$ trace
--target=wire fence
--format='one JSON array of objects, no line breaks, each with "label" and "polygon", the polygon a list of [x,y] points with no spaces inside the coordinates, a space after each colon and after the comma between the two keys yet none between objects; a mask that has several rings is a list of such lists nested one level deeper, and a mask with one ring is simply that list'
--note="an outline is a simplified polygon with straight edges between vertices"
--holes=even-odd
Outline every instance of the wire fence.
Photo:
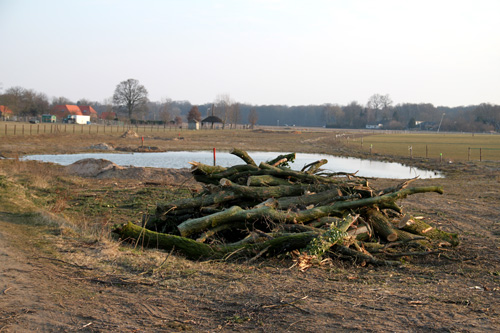
[{"label": "wire fence", "polygon": [[127,124],[119,125],[111,125],[89,124],[84,125],[78,124],[41,123],[35,124],[9,123],[6,122],[2,124],[0,122],[0,136],[8,136],[12,135],[16,136],[48,134],[66,133],[69,134],[103,134],[122,133],[128,130],[134,130],[137,134],[156,133],[171,131],[182,131],[184,126],[178,126],[142,125],[131,125]]},{"label": "wire fence", "polygon": [[[370,142],[370,139],[366,140],[362,137],[353,138],[345,137],[341,139],[348,147],[356,146],[356,148],[368,152],[370,155],[375,154],[385,154],[403,156],[409,157],[410,159],[417,158],[421,158],[438,160],[442,162],[449,162],[454,160],[471,161],[500,161],[500,136],[483,135],[483,138],[488,138],[482,142],[475,142],[471,139],[467,139],[467,135],[463,135],[460,140],[448,140],[444,137],[436,138],[434,142],[430,143],[424,143],[398,142],[394,140],[383,142]],[[474,134],[469,137],[474,139]],[[476,135],[476,139],[480,136]]]}]

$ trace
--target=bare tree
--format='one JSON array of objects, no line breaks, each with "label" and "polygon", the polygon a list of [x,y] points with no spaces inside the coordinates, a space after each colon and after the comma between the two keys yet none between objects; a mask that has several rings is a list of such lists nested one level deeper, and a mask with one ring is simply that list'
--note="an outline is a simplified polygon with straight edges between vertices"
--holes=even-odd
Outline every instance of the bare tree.
[{"label": "bare tree", "polygon": [[113,101],[116,106],[126,108],[130,121],[132,118],[132,114],[142,108],[146,107],[148,100],[148,92],[144,86],[140,84],[138,80],[133,79],[129,79],[118,84],[115,90],[113,97]]},{"label": "bare tree", "polygon": [[163,98],[160,106],[159,115],[160,119],[165,123],[169,123],[171,121],[172,117],[172,100],[169,98]]},{"label": "bare tree", "polygon": [[58,105],[73,104],[73,102],[67,98],[62,96],[58,97],[53,97],[51,103],[52,106]]},{"label": "bare tree", "polygon": [[235,103],[234,101],[230,101],[229,110],[228,108],[229,114],[229,119],[231,126],[231,128],[236,128],[237,123],[240,121],[241,116],[240,107],[239,103]]},{"label": "bare tree", "polygon": [[337,127],[341,127],[343,123],[345,114],[341,107],[337,105],[331,104],[326,104],[324,110],[323,115],[326,125],[334,126]]},{"label": "bare tree", "polygon": [[223,126],[221,127],[224,129],[227,122],[228,122],[229,116],[230,113],[229,108],[231,104],[231,100],[229,94],[219,94],[216,98],[214,106],[215,107],[214,114],[215,116],[219,117],[222,121]]},{"label": "bare tree", "polygon": [[182,126],[182,121],[183,123],[182,117],[178,115],[179,116],[175,116],[175,121],[176,125],[181,126]]},{"label": "bare tree", "polygon": [[97,102],[89,100],[90,99],[82,98],[83,99],[79,99],[76,104],[78,105],[87,106],[93,106],[98,103]]},{"label": "bare tree", "polygon": [[14,115],[20,115],[25,107],[25,100],[24,96],[26,91],[24,88],[17,86],[9,88],[5,91],[2,97],[2,104],[8,106],[12,111]]},{"label": "bare tree", "polygon": [[49,104],[47,96],[43,93],[40,93],[30,89],[26,89],[21,87],[13,87],[6,90],[5,94],[2,95],[2,104],[6,105],[12,110],[15,115],[24,116],[36,116],[48,112],[49,108]]},{"label": "bare tree", "polygon": [[252,108],[249,113],[248,118],[248,122],[250,123],[252,130],[256,124],[258,120],[258,114],[255,108]]},{"label": "bare tree", "polygon": [[369,122],[374,121],[379,121],[381,120],[388,121],[390,117],[390,108],[393,102],[388,94],[385,95],[375,94],[368,99],[367,106],[368,120]]},{"label": "bare tree", "polygon": [[362,117],[363,115],[363,107],[358,103],[356,101],[352,101],[351,103],[343,107],[345,122],[346,126],[351,128],[356,127],[363,127],[366,125],[363,121]]}]

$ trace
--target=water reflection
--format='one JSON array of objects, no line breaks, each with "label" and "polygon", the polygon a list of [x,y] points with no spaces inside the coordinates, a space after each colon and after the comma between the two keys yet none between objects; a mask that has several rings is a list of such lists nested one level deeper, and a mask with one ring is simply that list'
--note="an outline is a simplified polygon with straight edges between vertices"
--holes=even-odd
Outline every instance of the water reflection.
[{"label": "water reflection", "polygon": [[[95,153],[60,155],[35,155],[27,156],[23,159],[51,162],[63,165],[68,165],[82,159],[91,158],[99,158],[109,160],[121,166],[131,166],[165,168],[186,168],[190,166],[188,162],[195,161],[207,164],[213,164],[213,153],[209,151],[180,151],[178,152],[150,153]],[[328,163],[321,168],[328,172],[344,172],[353,173],[359,170],[357,175],[366,177],[406,179],[418,176],[423,179],[444,177],[440,173],[406,166],[402,164],[367,160],[355,158],[339,157],[329,155],[297,153],[295,162],[290,166],[295,170],[301,170],[304,165],[311,163],[320,159],[327,159]],[[229,166],[244,163],[241,159],[226,152],[216,152],[216,165]],[[257,164],[274,158],[283,153],[273,152],[248,152]]]}]

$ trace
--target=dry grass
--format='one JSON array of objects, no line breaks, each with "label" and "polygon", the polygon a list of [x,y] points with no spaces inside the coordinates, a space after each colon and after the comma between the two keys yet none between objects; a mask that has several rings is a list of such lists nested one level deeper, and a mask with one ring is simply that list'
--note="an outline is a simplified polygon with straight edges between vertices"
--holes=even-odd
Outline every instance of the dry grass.
[{"label": "dry grass", "polygon": [[[490,134],[466,134],[448,133],[444,134],[428,133],[406,133],[404,134],[388,134],[372,135],[363,137],[363,149],[368,149],[371,145],[374,153],[386,154],[402,156],[410,156],[410,146],[412,150],[413,157],[425,157],[439,159],[442,153],[443,159],[457,161],[480,160],[479,151],[481,147],[482,160],[487,160],[500,161],[500,135]],[[361,138],[355,140],[351,140],[351,146],[361,145]]]}]

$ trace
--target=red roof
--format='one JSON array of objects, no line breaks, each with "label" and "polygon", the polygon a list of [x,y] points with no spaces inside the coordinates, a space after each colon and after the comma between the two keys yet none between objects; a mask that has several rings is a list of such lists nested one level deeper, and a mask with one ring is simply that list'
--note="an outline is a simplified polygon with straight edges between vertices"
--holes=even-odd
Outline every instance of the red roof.
[{"label": "red roof", "polygon": [[0,114],[12,114],[12,110],[6,106],[2,105],[0,105]]},{"label": "red roof", "polygon": [[64,117],[67,115],[82,115],[82,113],[80,109],[77,105],[57,105],[52,108],[52,110],[51,114],[53,114],[59,117]]},{"label": "red roof", "polygon": [[109,120],[116,119],[116,113],[111,111],[105,111],[101,113],[100,118],[103,119]]},{"label": "red roof", "polygon": [[92,106],[85,106],[79,105],[81,106],[78,106],[83,115],[97,116],[97,112],[94,110]]}]

